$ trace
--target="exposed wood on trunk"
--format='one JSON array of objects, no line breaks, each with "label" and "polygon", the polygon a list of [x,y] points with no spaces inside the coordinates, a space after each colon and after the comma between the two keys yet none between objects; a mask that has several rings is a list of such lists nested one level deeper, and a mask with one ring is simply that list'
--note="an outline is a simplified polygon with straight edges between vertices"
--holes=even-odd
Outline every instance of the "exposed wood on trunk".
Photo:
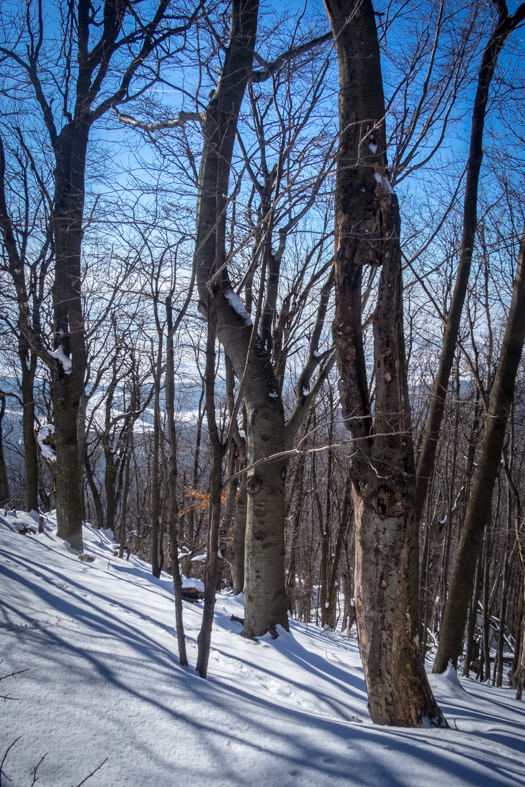
[{"label": "exposed wood on trunk", "polygon": [[[404,343],[399,209],[386,166],[385,110],[379,48],[373,7],[370,0],[324,0],[336,44],[340,82],[339,107],[340,136],[335,199],[335,248],[336,310],[333,331],[341,377],[341,402],[351,436],[358,439],[351,464],[356,530],[356,562],[355,585],[358,631],[371,717],[375,723],[403,726],[446,725],[430,689],[421,655],[418,631],[418,534],[415,513],[415,475]],[[361,286],[364,267],[381,266],[377,305],[374,317],[374,364],[376,395],[373,414],[370,405],[363,341]]]}]

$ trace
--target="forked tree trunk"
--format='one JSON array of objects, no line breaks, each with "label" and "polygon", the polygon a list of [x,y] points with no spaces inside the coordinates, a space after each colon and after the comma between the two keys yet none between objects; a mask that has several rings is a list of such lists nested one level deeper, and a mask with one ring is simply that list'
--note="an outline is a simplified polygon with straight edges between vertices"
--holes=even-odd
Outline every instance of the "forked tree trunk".
[{"label": "forked tree trunk", "polygon": [[[386,157],[385,110],[378,38],[371,0],[324,0],[336,44],[340,84],[339,107],[340,138],[335,198],[335,249],[336,309],[333,331],[341,377],[341,399],[344,413],[355,447],[351,466],[356,533],[356,561],[355,588],[358,631],[371,717],[375,723],[410,727],[447,725],[432,695],[421,656],[418,627],[418,533],[415,512],[415,475],[404,343],[399,208],[389,180]],[[363,341],[361,286],[363,268],[372,265],[382,266],[374,324],[374,360],[376,387],[374,413],[370,407]]]},{"label": "forked tree trunk", "polygon": [[484,433],[475,470],[447,601],[442,622],[439,645],[433,668],[434,672],[442,673],[450,660],[456,665],[460,655],[468,606],[472,594],[474,576],[486,525],[491,509],[492,495],[500,464],[507,423],[513,400],[516,375],[519,367],[525,336],[525,230],[521,242],[511,304],[487,413],[485,419]]},{"label": "forked tree trunk", "polygon": [[[280,384],[272,362],[270,341],[263,341],[231,286],[226,267],[224,243],[230,168],[239,112],[247,83],[251,76],[258,14],[258,0],[233,0],[229,41],[219,82],[206,109],[204,121],[204,143],[199,176],[195,264],[201,311],[205,313],[211,296],[216,317],[217,335],[240,381],[247,419],[247,466],[288,449],[330,366],[328,358],[311,391],[297,405],[285,431],[284,407],[280,394]],[[247,470],[247,507],[245,549],[245,623],[243,634],[250,637],[261,635],[277,624],[287,627],[284,567],[284,490],[287,462],[280,458]],[[262,312],[260,329],[264,328],[269,311],[262,311],[262,296],[267,286],[267,301],[272,302],[270,290],[277,282],[270,266],[261,275],[262,285],[255,324]],[[270,232],[268,228],[267,256],[271,256],[269,246]],[[320,362],[313,358],[313,368]]]}]

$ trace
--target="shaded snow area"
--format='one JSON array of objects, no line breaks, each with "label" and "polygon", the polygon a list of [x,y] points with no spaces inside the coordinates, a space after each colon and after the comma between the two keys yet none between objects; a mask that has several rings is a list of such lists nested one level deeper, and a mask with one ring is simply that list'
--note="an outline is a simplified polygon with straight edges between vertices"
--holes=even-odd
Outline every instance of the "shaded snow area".
[{"label": "shaded snow area", "polygon": [[[0,516],[0,584],[1,588],[0,675],[28,670],[0,683],[0,694],[18,698],[0,702],[0,758],[17,737],[2,767],[12,787],[30,787],[33,767],[47,754],[38,771],[38,787],[68,787],[78,784],[106,760],[87,783],[89,787],[186,787],[256,787],[391,786],[525,785],[525,705],[515,701],[511,689],[498,690],[448,673],[430,680],[449,722],[450,730],[413,730],[373,727],[369,718],[361,665],[355,642],[323,633],[317,627],[294,623],[276,641],[264,636],[258,644],[239,637],[240,624],[230,622],[231,613],[242,616],[241,602],[225,593],[218,594],[208,681],[201,680],[192,669],[181,669],[177,662],[171,577],[164,573],[158,581],[151,576],[148,565],[132,555],[129,561],[113,557],[112,533],[84,527],[85,549],[96,560],[84,563],[56,534],[53,517],[46,518],[44,535],[17,532],[25,526],[35,530],[36,522],[29,514]],[[190,661],[194,666],[202,606],[184,603]]]}]

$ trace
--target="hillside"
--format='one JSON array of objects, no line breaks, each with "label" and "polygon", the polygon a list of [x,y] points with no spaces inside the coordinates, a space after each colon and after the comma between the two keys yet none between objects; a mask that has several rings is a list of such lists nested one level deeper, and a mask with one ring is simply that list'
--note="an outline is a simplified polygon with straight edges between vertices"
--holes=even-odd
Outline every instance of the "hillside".
[{"label": "hillside", "polygon": [[[516,702],[510,689],[497,689],[455,676],[431,677],[432,686],[450,724],[450,730],[385,729],[371,725],[356,641],[321,632],[314,626],[295,623],[275,641],[266,636],[258,644],[239,637],[240,624],[229,622],[232,614],[242,615],[241,603],[226,593],[218,594],[208,681],[177,663],[171,576],[165,574],[155,581],[147,564],[132,555],[127,562],[113,556],[112,533],[84,526],[85,548],[96,560],[86,564],[56,536],[53,516],[47,517],[44,535],[18,533],[25,526],[36,527],[29,515],[11,512],[0,518],[0,575],[1,586],[0,675],[26,670],[1,682],[0,694],[14,697],[0,703],[0,759],[16,738],[3,763],[2,785],[30,787],[33,770],[45,753],[37,773],[38,787],[67,787],[77,785],[101,765],[89,779],[88,786],[223,787],[367,785],[400,787],[426,785],[525,785],[525,704]],[[201,606],[184,603],[190,663],[195,664]]]}]

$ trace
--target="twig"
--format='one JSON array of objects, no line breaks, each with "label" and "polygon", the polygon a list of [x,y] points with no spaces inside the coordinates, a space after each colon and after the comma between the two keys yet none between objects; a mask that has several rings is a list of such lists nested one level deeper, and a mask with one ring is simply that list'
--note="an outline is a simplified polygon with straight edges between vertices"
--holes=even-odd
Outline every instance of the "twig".
[{"label": "twig", "polygon": [[[29,668],[27,668],[19,671],[15,671],[7,675],[0,676],[0,682],[6,679],[11,677],[15,677],[17,675],[29,670]],[[11,697],[8,695],[0,695],[0,699],[4,700],[18,700],[18,698]],[[0,663],[2,663],[1,660]]]},{"label": "twig", "polygon": [[3,774],[8,780],[8,781],[12,781],[11,780],[3,770],[4,763],[10,750],[17,742],[20,738],[22,736],[20,736],[14,740],[7,749],[0,764],[0,787],[1,787],[1,779]]},{"label": "twig", "polygon": [[96,768],[86,777],[76,786],[80,787],[90,778],[107,762],[108,758],[106,756],[106,759]]},{"label": "twig", "polygon": [[34,786],[38,780],[37,773],[37,771],[47,755],[47,751],[41,758],[39,762],[35,767],[33,771],[33,779],[31,783],[30,787],[34,787]]}]

